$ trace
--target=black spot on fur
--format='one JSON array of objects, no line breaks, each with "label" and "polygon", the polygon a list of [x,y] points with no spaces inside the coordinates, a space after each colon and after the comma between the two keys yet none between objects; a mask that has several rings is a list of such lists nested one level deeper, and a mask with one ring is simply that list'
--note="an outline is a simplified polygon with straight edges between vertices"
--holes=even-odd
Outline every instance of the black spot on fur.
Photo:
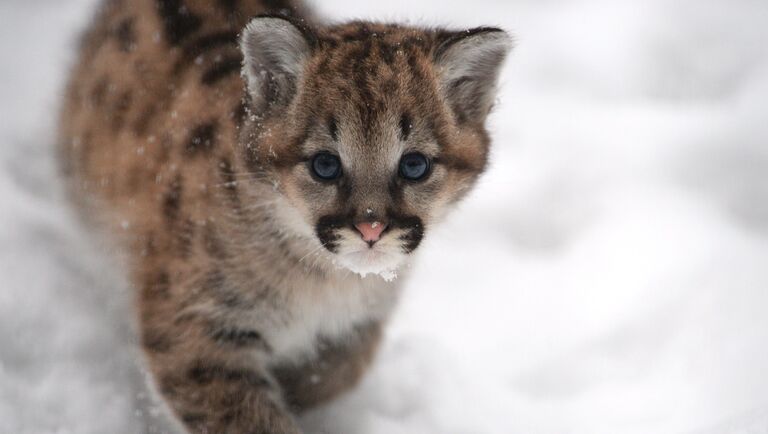
[{"label": "black spot on fur", "polygon": [[213,66],[203,73],[201,81],[204,85],[212,86],[222,79],[240,72],[242,64],[242,56],[238,55],[231,55],[216,61]]},{"label": "black spot on fur", "polygon": [[171,183],[168,190],[166,192],[163,197],[162,204],[162,211],[167,223],[170,225],[174,225],[178,218],[181,206],[182,192],[182,180],[180,175],[177,175],[175,179]]},{"label": "black spot on fur", "polygon": [[188,157],[193,157],[200,154],[207,154],[212,150],[215,145],[217,125],[214,121],[206,124],[199,125],[193,129],[185,148],[185,155]]},{"label": "black spot on fur", "polygon": [[200,55],[220,47],[228,47],[237,50],[237,33],[232,31],[221,31],[200,36],[184,46],[183,53],[179,61],[174,68],[174,72],[178,73],[186,66],[195,61]]},{"label": "black spot on fur", "polygon": [[232,346],[240,348],[244,348],[248,347],[257,348],[267,352],[271,352],[272,348],[258,331],[254,330],[220,327],[212,325],[209,331],[209,336],[218,343]]},{"label": "black spot on fur", "polygon": [[165,38],[172,45],[178,45],[187,37],[197,31],[202,26],[202,20],[196,15],[190,12],[182,0],[157,0],[157,7],[163,26]]},{"label": "black spot on fur", "polygon": [[270,387],[269,381],[262,375],[255,371],[244,369],[236,369],[227,367],[217,364],[211,364],[199,359],[189,370],[187,374],[189,379],[195,383],[204,386],[216,382],[239,383],[243,383],[251,387],[266,388]]},{"label": "black spot on fur", "polygon": [[135,47],[136,41],[136,37],[134,25],[135,18],[131,17],[123,20],[118,24],[114,31],[114,35],[117,41],[120,50],[125,53],[132,51]]}]

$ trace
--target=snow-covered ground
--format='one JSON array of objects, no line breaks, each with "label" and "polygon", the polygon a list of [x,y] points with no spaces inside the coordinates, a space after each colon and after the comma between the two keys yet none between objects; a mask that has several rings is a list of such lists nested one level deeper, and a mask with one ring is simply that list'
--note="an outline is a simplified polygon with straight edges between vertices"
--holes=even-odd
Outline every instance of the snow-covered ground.
[{"label": "snow-covered ground", "polygon": [[[317,9],[329,16],[405,19],[424,24],[501,25],[517,34],[518,46],[506,69],[492,128],[496,141],[493,166],[473,196],[427,242],[375,366],[358,390],[302,420],[309,433],[730,434],[768,433],[768,27],[768,3],[764,0],[539,0],[458,2],[397,0],[385,2],[322,0]],[[85,23],[95,0],[1,0],[0,9],[0,433],[142,433],[162,418],[149,402],[132,343],[127,286],[64,205],[51,150],[58,96],[77,30]]]}]

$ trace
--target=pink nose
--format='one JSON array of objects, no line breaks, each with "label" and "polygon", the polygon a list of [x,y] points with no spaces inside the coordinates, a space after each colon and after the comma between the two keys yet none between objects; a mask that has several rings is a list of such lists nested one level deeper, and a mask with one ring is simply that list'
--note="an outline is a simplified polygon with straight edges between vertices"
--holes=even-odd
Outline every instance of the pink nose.
[{"label": "pink nose", "polygon": [[365,222],[354,225],[361,234],[364,241],[369,242],[374,242],[379,240],[382,232],[383,232],[386,226],[385,224],[378,222]]}]

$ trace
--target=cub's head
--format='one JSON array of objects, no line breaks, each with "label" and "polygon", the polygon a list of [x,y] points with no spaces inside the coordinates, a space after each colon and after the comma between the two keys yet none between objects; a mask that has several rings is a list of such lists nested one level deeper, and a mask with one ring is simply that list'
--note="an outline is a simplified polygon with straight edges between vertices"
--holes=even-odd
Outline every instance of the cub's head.
[{"label": "cub's head", "polygon": [[469,190],[485,168],[490,143],[483,124],[494,100],[498,72],[511,45],[510,36],[496,28],[480,28],[456,32],[360,22],[314,29],[279,17],[264,17],[253,19],[240,36],[251,116],[242,131],[242,143],[247,169],[272,183],[289,204],[287,223],[293,233],[307,237],[333,255],[336,263],[361,274],[392,271],[416,250],[434,223]]}]

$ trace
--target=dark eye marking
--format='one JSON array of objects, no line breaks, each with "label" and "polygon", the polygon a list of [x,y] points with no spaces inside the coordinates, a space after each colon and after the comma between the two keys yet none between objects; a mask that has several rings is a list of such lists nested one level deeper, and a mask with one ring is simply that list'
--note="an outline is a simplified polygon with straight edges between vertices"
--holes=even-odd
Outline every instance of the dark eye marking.
[{"label": "dark eye marking", "polygon": [[335,180],[341,176],[342,172],[341,162],[338,156],[332,154],[327,152],[320,152],[313,157],[310,163],[310,167],[313,174],[318,178],[325,181]]},{"label": "dark eye marking", "polygon": [[403,114],[399,122],[400,133],[400,137],[403,141],[407,140],[411,132],[412,126],[412,120],[408,114]]},{"label": "dark eye marking", "polygon": [[328,129],[331,136],[334,141],[338,141],[338,127],[336,119],[333,117],[331,117],[328,123]]},{"label": "dark eye marking", "polygon": [[404,155],[400,160],[399,169],[399,175],[406,180],[415,181],[419,181],[424,179],[428,175],[430,167],[430,162],[428,158],[419,152],[413,152]]}]

